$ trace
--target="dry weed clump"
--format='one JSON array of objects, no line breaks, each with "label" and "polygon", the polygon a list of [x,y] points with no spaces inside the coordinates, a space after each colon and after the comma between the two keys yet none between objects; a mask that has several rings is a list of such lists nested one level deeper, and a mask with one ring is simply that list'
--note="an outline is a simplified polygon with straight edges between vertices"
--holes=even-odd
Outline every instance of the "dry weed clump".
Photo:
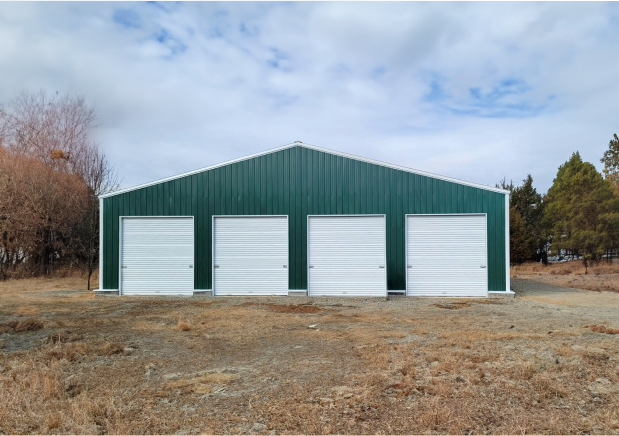
[{"label": "dry weed clump", "polygon": [[4,323],[0,324],[0,333],[5,333],[14,331],[17,326],[20,323],[17,321],[11,321]]},{"label": "dry weed clump", "polygon": [[107,342],[96,349],[97,354],[101,356],[110,356],[122,353],[126,347],[126,344],[119,343],[113,342]]},{"label": "dry weed clump", "polygon": [[35,331],[39,330],[43,328],[45,324],[41,319],[35,318],[29,318],[19,322],[15,327],[15,332],[20,332]]},{"label": "dry weed clump", "polygon": [[192,329],[192,325],[187,322],[183,322],[179,321],[177,325],[177,329],[180,331],[188,331]]},{"label": "dry weed clump", "polygon": [[35,318],[30,318],[20,321],[11,321],[1,324],[0,325],[0,333],[15,332],[23,332],[36,331],[44,328],[45,324],[41,319]]},{"label": "dry weed clump", "polygon": [[88,347],[84,344],[69,343],[65,345],[57,346],[47,349],[45,355],[50,361],[55,359],[56,360],[66,359],[68,361],[72,362],[77,360],[79,356],[88,354]]},{"label": "dry weed clump", "polygon": [[42,347],[44,361],[65,360],[69,362],[79,361],[80,356],[97,356],[108,357],[124,353],[126,346],[125,344],[113,342],[106,342],[102,344],[98,344],[75,342],[59,342],[52,346]]},{"label": "dry weed clump", "polygon": [[619,334],[619,329],[615,329],[606,327],[602,325],[589,325],[591,326],[587,326],[591,331],[601,333],[610,334],[614,335],[615,334]]},{"label": "dry weed clump", "polygon": [[50,334],[47,338],[47,342],[52,344],[72,342],[76,342],[82,340],[84,336],[77,334],[72,333],[69,331],[58,331]]}]

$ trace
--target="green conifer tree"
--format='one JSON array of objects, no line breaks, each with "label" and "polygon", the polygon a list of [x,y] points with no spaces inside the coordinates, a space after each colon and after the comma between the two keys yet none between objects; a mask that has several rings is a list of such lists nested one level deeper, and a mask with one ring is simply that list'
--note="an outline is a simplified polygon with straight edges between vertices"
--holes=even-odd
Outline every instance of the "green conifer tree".
[{"label": "green conifer tree", "polygon": [[608,180],[604,179],[591,163],[583,162],[577,151],[566,163],[560,166],[552,186],[548,192],[545,210],[545,219],[552,233],[552,250],[568,249],[582,256],[586,274],[590,261],[599,259],[606,249],[617,247],[619,224],[619,198]]}]

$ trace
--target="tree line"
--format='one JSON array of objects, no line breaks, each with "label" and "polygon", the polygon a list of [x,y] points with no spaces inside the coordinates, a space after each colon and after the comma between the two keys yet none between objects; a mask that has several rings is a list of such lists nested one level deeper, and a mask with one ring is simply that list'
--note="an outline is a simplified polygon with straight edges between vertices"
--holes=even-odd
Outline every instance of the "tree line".
[{"label": "tree line", "polygon": [[619,139],[615,133],[601,160],[604,165],[603,174],[597,171],[594,165],[583,160],[578,152],[573,153],[569,160],[560,166],[552,185],[546,194],[539,194],[533,186],[532,175],[528,175],[518,187],[504,179],[495,186],[510,190],[510,258],[512,264],[520,264],[527,261],[540,261],[546,263],[549,255],[568,254],[583,261],[586,274],[589,264],[605,258],[610,259],[617,254],[619,247]]},{"label": "tree line", "polygon": [[[99,244],[99,195],[118,189],[118,179],[106,155],[90,138],[92,130],[97,127],[94,107],[87,105],[83,96],[49,95],[42,91],[37,93],[22,93],[7,105],[0,105],[0,279],[53,274],[62,269],[80,269],[87,272],[89,290],[91,276],[98,262]],[[534,260],[546,262],[550,254],[567,253],[583,260],[585,266],[619,251],[619,138],[615,134],[601,160],[604,165],[603,174],[598,172],[593,164],[583,161],[577,151],[558,170],[552,186],[545,195],[537,192],[530,174],[517,186],[503,179],[497,186],[511,191],[510,202],[510,257],[512,265]]]},{"label": "tree line", "polygon": [[91,276],[98,261],[99,229],[99,195],[117,188],[120,184],[107,157],[89,137],[97,125],[94,107],[87,105],[83,96],[49,95],[43,91],[37,93],[22,93],[8,104],[0,106],[0,279],[53,274],[62,269],[80,269],[87,272],[89,290]]}]

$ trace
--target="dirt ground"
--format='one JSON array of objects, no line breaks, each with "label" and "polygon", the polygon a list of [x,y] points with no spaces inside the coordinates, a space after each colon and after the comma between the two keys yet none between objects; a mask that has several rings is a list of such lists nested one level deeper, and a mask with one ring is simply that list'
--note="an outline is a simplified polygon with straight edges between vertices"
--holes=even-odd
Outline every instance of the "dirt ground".
[{"label": "dirt ground", "polygon": [[619,335],[600,332],[619,328],[619,293],[596,293],[555,287],[514,278],[515,299],[415,299],[400,297],[383,299],[236,298],[96,297],[75,287],[82,283],[69,278],[54,280],[27,280],[0,282],[0,433],[157,434],[304,434],[529,433],[562,434],[593,433],[619,434]]},{"label": "dirt ground", "polygon": [[599,291],[619,292],[619,261],[615,260],[611,263],[605,261],[597,262],[588,268],[588,273],[586,274],[582,261],[559,262],[546,265],[532,262],[517,266],[511,267],[511,277],[530,280],[561,287],[566,287],[601,292]]}]

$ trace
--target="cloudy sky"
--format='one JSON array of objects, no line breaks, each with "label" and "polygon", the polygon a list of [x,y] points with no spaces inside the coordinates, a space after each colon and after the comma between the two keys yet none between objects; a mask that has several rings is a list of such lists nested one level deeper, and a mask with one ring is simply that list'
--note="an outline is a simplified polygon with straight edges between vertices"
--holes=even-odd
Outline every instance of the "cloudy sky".
[{"label": "cloudy sky", "polygon": [[531,172],[538,190],[547,191],[559,167],[575,150],[601,170],[600,159],[614,133],[619,133],[619,3],[86,3],[0,3],[0,102],[8,103],[21,90],[79,94],[95,105],[100,125],[93,135],[115,165],[126,187],[255,153],[299,140],[315,145],[471,181],[492,185],[504,177],[518,181]]}]

